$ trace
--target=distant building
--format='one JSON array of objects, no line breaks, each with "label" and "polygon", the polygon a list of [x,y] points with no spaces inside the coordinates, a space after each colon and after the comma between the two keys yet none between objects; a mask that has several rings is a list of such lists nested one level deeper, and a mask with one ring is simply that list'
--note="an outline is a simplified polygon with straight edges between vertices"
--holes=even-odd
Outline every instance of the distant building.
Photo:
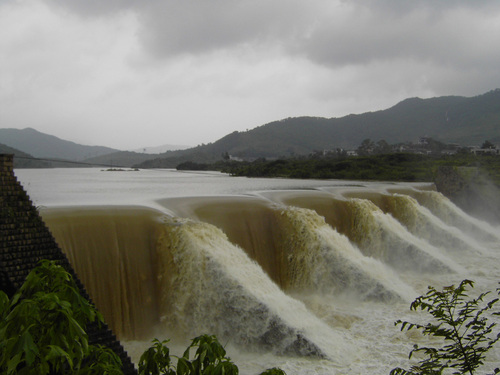
[{"label": "distant building", "polygon": [[229,160],[234,161],[240,162],[245,161],[241,158],[236,156],[229,155]]},{"label": "distant building", "polygon": [[472,148],[471,151],[473,154],[478,155],[500,155],[500,149],[496,148]]},{"label": "distant building", "polygon": [[426,136],[424,137],[420,137],[418,143],[418,145],[424,146],[422,145],[428,145],[430,141],[431,138]]}]

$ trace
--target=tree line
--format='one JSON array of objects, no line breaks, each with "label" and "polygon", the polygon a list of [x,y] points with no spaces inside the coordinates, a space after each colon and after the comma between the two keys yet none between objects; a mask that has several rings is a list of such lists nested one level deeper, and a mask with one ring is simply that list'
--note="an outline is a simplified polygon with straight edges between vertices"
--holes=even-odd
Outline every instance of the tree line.
[{"label": "tree line", "polygon": [[294,178],[307,179],[337,179],[391,181],[426,182],[433,181],[437,170],[441,166],[464,167],[479,167],[488,175],[493,182],[500,186],[500,155],[476,155],[469,153],[461,152],[450,155],[444,154],[419,154],[403,152],[393,152],[349,157],[340,153],[332,155],[326,154],[322,155],[314,154],[308,156],[270,160],[260,158],[253,161],[243,161],[221,160],[214,163],[203,163],[187,162],[177,165],[177,170],[188,170],[219,171],[233,176]]}]

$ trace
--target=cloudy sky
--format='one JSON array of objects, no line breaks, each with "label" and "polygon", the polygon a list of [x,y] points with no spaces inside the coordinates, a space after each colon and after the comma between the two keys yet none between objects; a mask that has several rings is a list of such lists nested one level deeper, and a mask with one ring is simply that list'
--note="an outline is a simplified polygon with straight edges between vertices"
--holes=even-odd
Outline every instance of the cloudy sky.
[{"label": "cloudy sky", "polygon": [[212,142],[235,130],[244,131],[278,119],[303,115],[333,117],[387,108],[406,98],[451,95],[474,96],[500,87],[500,0],[411,0],[51,0],[0,0],[0,128],[31,128],[79,143],[129,149],[166,144],[195,145]]}]

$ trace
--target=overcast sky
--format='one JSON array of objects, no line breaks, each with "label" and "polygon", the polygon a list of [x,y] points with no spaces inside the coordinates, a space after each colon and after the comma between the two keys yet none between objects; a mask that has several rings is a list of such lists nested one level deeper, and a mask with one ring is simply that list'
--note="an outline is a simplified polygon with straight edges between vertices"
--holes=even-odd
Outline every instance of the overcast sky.
[{"label": "overcast sky", "polygon": [[32,128],[65,139],[89,145],[103,145],[120,149],[133,149],[164,144],[195,145],[212,142],[236,130],[245,131],[275,120],[303,115],[333,117],[387,108],[408,97],[430,97],[446,95],[474,96],[500,87],[500,0],[421,0],[128,0],[0,0],[0,128]]}]

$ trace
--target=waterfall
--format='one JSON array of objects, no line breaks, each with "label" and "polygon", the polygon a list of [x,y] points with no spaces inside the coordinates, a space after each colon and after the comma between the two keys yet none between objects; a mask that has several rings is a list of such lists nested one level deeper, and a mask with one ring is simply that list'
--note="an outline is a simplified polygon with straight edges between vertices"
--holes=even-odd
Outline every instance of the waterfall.
[{"label": "waterfall", "polygon": [[156,221],[162,214],[150,209],[130,207],[75,207],[44,210],[42,215],[59,245],[66,254],[76,273],[83,283],[87,291],[107,322],[120,338],[138,339],[150,338],[153,333],[155,325],[159,322],[156,283],[154,276],[154,258]]},{"label": "waterfall", "polygon": [[419,203],[428,208],[433,214],[437,216],[445,222],[462,230],[474,238],[489,242],[498,242],[500,239],[500,232],[498,228],[495,228],[488,223],[473,217],[467,214],[443,195],[440,193],[432,191],[422,191],[414,194]]},{"label": "waterfall", "polygon": [[406,195],[398,194],[394,194],[386,197],[386,202],[389,212],[412,233],[419,238],[423,239],[439,247],[447,250],[451,253],[458,251],[466,251],[472,253],[486,253],[486,251],[481,243],[470,237],[456,227],[447,224],[437,216],[433,215],[429,209],[419,204],[416,199]]},{"label": "waterfall", "polygon": [[212,225],[185,219],[165,220],[157,245],[158,261],[157,265],[160,291],[161,320],[169,330],[186,335],[194,335],[200,332],[208,332],[215,333],[223,340],[260,350],[272,351],[277,353],[325,356],[335,361],[342,361],[343,355],[353,356],[354,352],[346,336],[335,331],[313,315],[302,303],[288,296],[265,274],[260,266],[238,247],[230,243],[224,233]]},{"label": "waterfall", "polygon": [[[334,200],[328,207],[338,210],[333,222],[341,224],[345,234],[341,234],[314,210],[281,204],[275,204],[259,198],[238,197],[226,201],[222,198],[195,200],[181,204],[186,213],[190,212],[194,219],[175,218],[160,211],[138,207],[104,208],[95,207],[54,209],[48,211],[44,216],[58,242],[65,252],[108,322],[120,337],[134,339],[150,336],[159,329],[167,329],[171,334],[194,335],[200,332],[214,333],[237,344],[269,349],[279,353],[295,353],[327,356],[325,347],[335,348],[336,344],[320,345],[322,338],[315,331],[332,330],[313,315],[295,296],[314,294],[326,298],[348,297],[355,300],[389,303],[395,301],[410,301],[417,293],[399,277],[398,272],[438,273],[455,272],[463,273],[463,269],[438,249],[410,232],[397,220],[366,199]],[[411,197],[394,195],[387,204],[395,215],[409,227],[422,229],[422,216],[428,226],[441,223],[435,230],[442,232],[449,227],[423,208]],[[451,240],[461,238],[458,233],[449,230]],[[314,327],[303,326],[304,322],[311,323]],[[321,199],[328,199],[322,192]]]},{"label": "waterfall", "polygon": [[[325,222],[325,219],[313,210],[273,203],[253,197],[231,197],[224,199],[214,197],[201,200],[166,202],[169,208],[176,207],[176,213],[215,225],[223,231],[231,242],[238,245],[253,259],[257,262],[273,281],[286,291],[295,291],[314,290],[321,293],[336,294],[354,294],[360,299],[387,301],[399,298],[405,299],[414,294],[390,269],[381,262],[364,255],[343,236]],[[308,193],[310,202],[312,197]]]},{"label": "waterfall", "polygon": [[398,270],[420,272],[453,272],[459,270],[459,266],[442,254],[440,250],[421,239],[413,235],[400,223],[391,216],[382,212],[377,206],[367,199],[351,198],[348,202],[350,215],[349,237],[360,246],[365,255],[374,257],[383,261]]},{"label": "waterfall", "polygon": [[314,211],[306,209],[293,207],[286,207],[277,211],[281,217],[280,223],[283,233],[282,252],[286,263],[283,267],[286,273],[287,287],[293,290],[310,293],[331,294],[335,295],[344,294],[350,295],[355,294],[357,299],[381,301],[386,302],[397,299],[402,299],[406,300],[415,295],[414,291],[398,278],[396,274],[381,262],[373,258],[364,256],[356,247],[351,244],[346,236],[342,235],[325,223],[325,220]]}]

